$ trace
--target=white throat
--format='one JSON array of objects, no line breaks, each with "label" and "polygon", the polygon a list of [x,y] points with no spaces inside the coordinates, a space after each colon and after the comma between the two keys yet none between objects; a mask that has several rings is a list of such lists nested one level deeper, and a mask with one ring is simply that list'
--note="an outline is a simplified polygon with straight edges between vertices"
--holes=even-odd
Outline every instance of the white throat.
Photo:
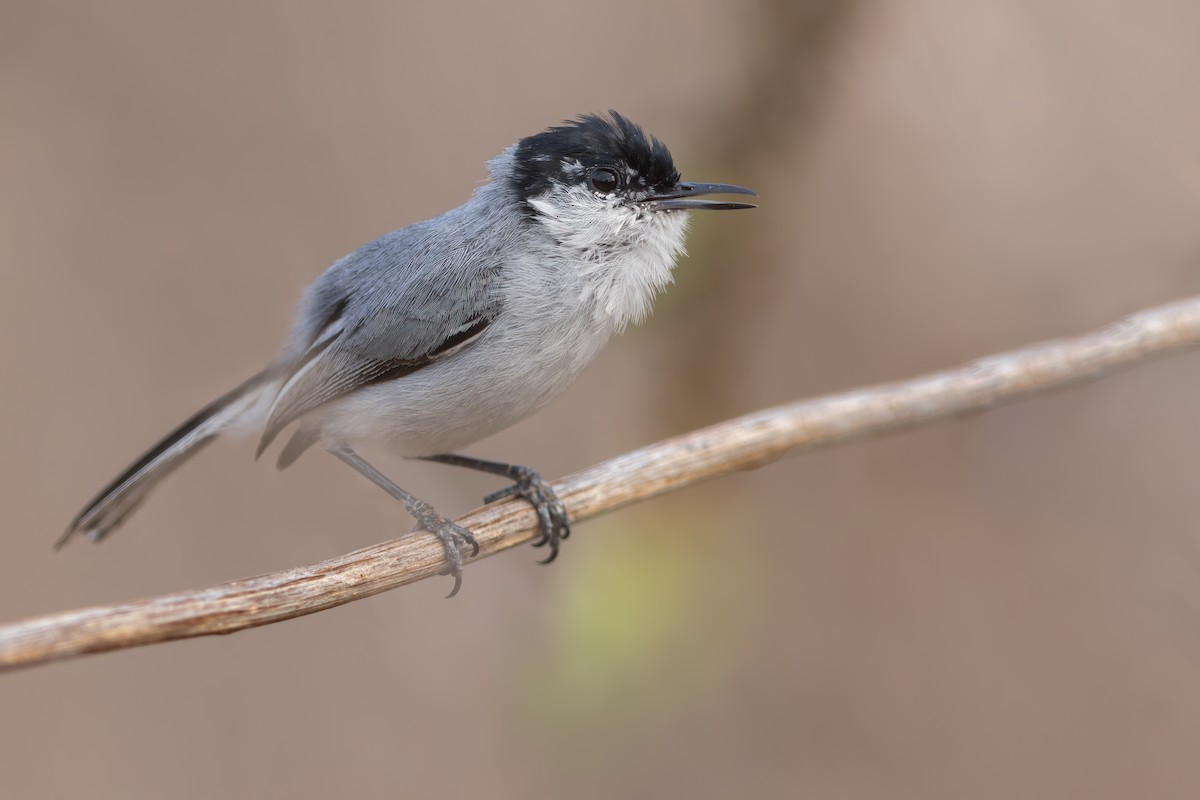
[{"label": "white throat", "polygon": [[595,317],[618,331],[630,322],[639,323],[649,315],[655,296],[672,282],[672,270],[678,257],[685,253],[684,240],[689,217],[686,212],[660,212],[650,211],[612,199],[604,199],[581,187],[560,187],[529,201],[536,213],[536,224],[542,225],[559,259],[566,253],[572,262],[571,268],[578,275],[585,308],[590,308]]}]

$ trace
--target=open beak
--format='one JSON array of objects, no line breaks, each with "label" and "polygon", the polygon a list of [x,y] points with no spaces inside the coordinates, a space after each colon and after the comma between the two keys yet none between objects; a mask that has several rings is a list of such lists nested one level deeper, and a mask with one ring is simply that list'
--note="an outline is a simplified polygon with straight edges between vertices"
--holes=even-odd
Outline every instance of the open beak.
[{"label": "open beak", "polygon": [[680,182],[671,190],[645,198],[649,208],[655,211],[664,210],[685,209],[729,210],[755,208],[755,204],[697,199],[700,195],[724,194],[735,194],[757,196],[755,191],[735,185],[704,183]]}]

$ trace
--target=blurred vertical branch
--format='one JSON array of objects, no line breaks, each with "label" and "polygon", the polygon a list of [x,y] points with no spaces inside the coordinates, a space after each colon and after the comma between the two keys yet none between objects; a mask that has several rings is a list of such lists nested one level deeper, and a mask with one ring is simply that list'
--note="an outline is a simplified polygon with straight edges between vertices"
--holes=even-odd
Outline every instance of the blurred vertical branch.
[{"label": "blurred vertical branch", "polygon": [[[777,161],[780,154],[802,144],[826,97],[828,66],[851,30],[861,2],[857,0],[761,0],[753,7],[748,35],[754,45],[742,48],[750,60],[743,82],[733,94],[714,103],[718,118],[710,120],[708,138],[696,148],[709,155],[707,169],[718,176],[758,188],[767,182],[766,165]],[[737,407],[738,365],[752,344],[743,340],[746,335],[743,321],[762,303],[762,292],[776,266],[763,250],[754,221],[747,225],[732,226],[702,251],[694,253],[688,266],[689,280],[700,283],[689,299],[687,312],[673,326],[669,363],[673,372],[658,408],[670,409],[671,425],[686,427],[733,413]]]},{"label": "blurred vertical branch", "polygon": [[706,143],[708,152],[723,165],[753,168],[755,163],[768,160],[767,155],[793,145],[797,133],[803,135],[807,123],[819,112],[826,84],[827,66],[849,33],[859,5],[858,0],[759,0],[752,45],[746,49],[751,60],[745,83],[729,101],[721,104],[721,119],[713,127],[712,140]]}]

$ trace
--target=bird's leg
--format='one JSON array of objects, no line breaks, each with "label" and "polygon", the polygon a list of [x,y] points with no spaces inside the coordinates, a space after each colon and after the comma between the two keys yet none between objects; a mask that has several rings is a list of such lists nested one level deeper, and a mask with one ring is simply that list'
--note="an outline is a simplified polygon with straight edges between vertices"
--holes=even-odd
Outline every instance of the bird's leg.
[{"label": "bird's leg", "polygon": [[504,476],[514,481],[514,485],[491,494],[483,499],[486,504],[510,496],[522,497],[533,505],[538,515],[541,538],[534,542],[535,546],[549,545],[549,556],[540,563],[550,563],[557,555],[560,541],[570,536],[570,523],[567,509],[552,488],[536,470],[523,466],[484,460],[456,454],[443,454],[423,457],[424,460],[458,466]]},{"label": "bird's leg", "polygon": [[423,529],[434,535],[442,542],[446,555],[447,565],[442,574],[452,575],[455,581],[453,589],[447,597],[454,597],[461,587],[463,564],[462,542],[471,545],[473,557],[479,553],[479,546],[475,537],[469,530],[454,523],[439,513],[429,504],[409,494],[381,473],[345,444],[328,448],[331,453],[376,484],[390,495],[404,504],[405,508],[418,522]]}]

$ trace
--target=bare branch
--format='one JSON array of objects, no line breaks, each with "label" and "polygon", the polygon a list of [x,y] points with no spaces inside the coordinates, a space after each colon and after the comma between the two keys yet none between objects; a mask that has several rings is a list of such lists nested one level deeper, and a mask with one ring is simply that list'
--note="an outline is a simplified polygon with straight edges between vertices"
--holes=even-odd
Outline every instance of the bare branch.
[{"label": "bare branch", "polygon": [[[919,378],[795,403],[751,414],[652,445],[568,477],[554,486],[577,521],[721,474],[759,467],[793,452],[981,410],[1098,377],[1200,343],[1200,296],[1132,315],[1095,333],[1020,349]],[[433,536],[412,534],[313,565],[147,599],[64,612],[0,626],[0,671],[64,658],[182,638],[237,631],[323,610],[438,574],[443,565],[441,546]],[[477,533],[481,558],[531,540],[536,532],[536,517],[524,501],[505,500],[472,512],[456,521]]]}]

